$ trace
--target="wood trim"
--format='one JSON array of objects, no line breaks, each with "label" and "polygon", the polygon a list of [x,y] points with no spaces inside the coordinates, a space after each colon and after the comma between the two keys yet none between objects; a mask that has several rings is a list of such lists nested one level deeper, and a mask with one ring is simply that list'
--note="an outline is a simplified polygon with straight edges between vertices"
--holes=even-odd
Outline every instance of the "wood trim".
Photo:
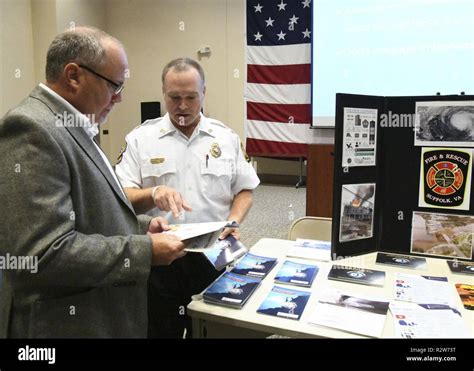
[{"label": "wood trim", "polygon": [[307,172],[307,177],[306,182],[307,186],[306,193],[306,215],[311,216],[332,217],[333,195],[334,163],[334,144],[316,144],[314,145],[308,145]]}]

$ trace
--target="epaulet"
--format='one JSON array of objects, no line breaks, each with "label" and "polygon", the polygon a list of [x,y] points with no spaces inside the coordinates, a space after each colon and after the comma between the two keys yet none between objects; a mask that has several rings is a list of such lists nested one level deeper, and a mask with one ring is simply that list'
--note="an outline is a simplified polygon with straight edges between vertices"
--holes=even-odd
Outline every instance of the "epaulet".
[{"label": "epaulet", "polygon": [[142,124],[139,125],[134,127],[130,132],[132,132],[137,129],[141,127]]},{"label": "epaulet", "polygon": [[210,124],[218,126],[224,128],[229,129],[226,125],[219,121],[214,119],[208,119],[208,121]]},{"label": "epaulet", "polygon": [[138,126],[144,126],[152,124],[157,124],[162,121],[163,117],[158,117],[160,118],[149,119],[145,121],[140,125]]},{"label": "epaulet", "polygon": [[161,122],[162,118],[163,117],[159,117],[159,118],[150,119],[145,121],[139,125],[134,127],[130,132],[132,132],[137,129],[147,126],[147,125],[158,124]]}]

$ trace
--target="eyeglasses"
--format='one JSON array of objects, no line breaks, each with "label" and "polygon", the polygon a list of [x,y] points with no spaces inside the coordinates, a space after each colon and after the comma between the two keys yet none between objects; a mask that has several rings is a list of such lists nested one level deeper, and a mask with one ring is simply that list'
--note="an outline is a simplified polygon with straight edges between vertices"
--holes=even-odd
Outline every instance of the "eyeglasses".
[{"label": "eyeglasses", "polygon": [[79,64],[78,66],[103,79],[113,86],[115,89],[113,92],[114,95],[118,95],[119,94],[123,91],[124,87],[124,84],[118,84],[109,79],[86,66]]}]

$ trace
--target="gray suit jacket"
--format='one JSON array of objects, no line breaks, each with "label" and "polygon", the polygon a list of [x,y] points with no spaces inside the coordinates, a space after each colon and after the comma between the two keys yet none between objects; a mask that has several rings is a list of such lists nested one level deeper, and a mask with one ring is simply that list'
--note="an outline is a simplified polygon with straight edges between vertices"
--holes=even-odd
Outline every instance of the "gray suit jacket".
[{"label": "gray suit jacket", "polygon": [[1,294],[0,337],[146,337],[147,319],[146,284],[151,265],[151,239],[145,234],[150,217],[137,218],[130,203],[123,195],[97,150],[82,127],[55,126],[56,115],[70,111],[45,89],[37,87],[26,99],[6,114],[0,122],[0,254],[16,257],[32,256],[38,259],[37,274],[27,270],[4,270]]}]

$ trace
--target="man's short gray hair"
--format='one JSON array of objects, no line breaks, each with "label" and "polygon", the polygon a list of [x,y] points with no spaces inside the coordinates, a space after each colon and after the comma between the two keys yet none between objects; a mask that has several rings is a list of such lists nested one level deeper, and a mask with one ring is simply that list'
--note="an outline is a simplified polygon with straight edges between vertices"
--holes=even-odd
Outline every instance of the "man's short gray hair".
[{"label": "man's short gray hair", "polygon": [[178,58],[171,61],[164,67],[162,74],[162,85],[164,90],[165,78],[168,72],[172,69],[177,72],[181,72],[189,70],[191,67],[197,70],[200,76],[203,88],[205,85],[205,76],[204,71],[201,65],[196,61],[190,58],[182,57],[184,58]]},{"label": "man's short gray hair", "polygon": [[52,82],[56,81],[59,77],[63,70],[65,65],[72,62],[83,64],[93,69],[97,69],[106,63],[105,54],[105,50],[103,43],[103,39],[109,39],[121,45],[119,41],[101,30],[94,27],[86,26],[88,27],[78,27],[73,30],[69,30],[57,35],[51,44],[47,52],[46,71],[46,80]]}]

